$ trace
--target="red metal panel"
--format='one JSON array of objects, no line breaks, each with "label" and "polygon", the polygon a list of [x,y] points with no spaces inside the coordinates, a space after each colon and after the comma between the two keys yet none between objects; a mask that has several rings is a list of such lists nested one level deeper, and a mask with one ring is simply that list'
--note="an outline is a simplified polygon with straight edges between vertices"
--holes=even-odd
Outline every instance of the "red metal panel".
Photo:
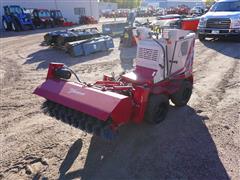
[{"label": "red metal panel", "polygon": [[127,122],[127,121],[131,120],[131,118],[133,110],[134,105],[131,99],[130,98],[126,98],[122,100],[121,100],[114,109],[111,115],[112,119],[113,119],[113,123],[116,125],[120,125]]},{"label": "red metal panel", "polygon": [[49,64],[48,73],[47,75],[47,79],[54,78],[54,71],[59,68],[61,68],[65,65],[62,63],[53,63],[53,62]]},{"label": "red metal panel", "polygon": [[81,85],[77,83],[60,80],[56,80],[48,79],[34,91],[34,93],[45,98],[68,107],[95,117],[104,121],[108,119],[112,115],[113,118],[117,118],[117,121],[127,121],[130,119],[132,106],[131,99],[127,96],[108,91],[103,91],[89,87]]},{"label": "red metal panel", "polygon": [[133,120],[135,123],[139,123],[143,121],[144,117],[144,114],[147,106],[148,98],[150,91],[150,89],[149,88],[139,87],[141,86],[136,86],[134,91],[133,92],[134,99],[135,105],[133,116]]},{"label": "red metal panel", "polygon": [[197,19],[183,19],[181,22],[182,29],[185,30],[197,31],[197,28],[199,23],[199,19],[195,18]]}]

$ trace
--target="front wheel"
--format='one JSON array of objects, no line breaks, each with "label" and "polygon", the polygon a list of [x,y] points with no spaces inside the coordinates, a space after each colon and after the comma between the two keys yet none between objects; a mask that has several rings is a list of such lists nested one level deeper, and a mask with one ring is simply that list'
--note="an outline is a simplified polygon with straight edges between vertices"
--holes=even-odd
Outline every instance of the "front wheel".
[{"label": "front wheel", "polygon": [[176,106],[185,106],[188,102],[191,96],[192,92],[193,85],[192,84],[190,81],[183,81],[181,84],[181,86],[177,92],[171,95],[171,100],[175,105]]},{"label": "front wheel", "polygon": [[148,104],[145,115],[145,121],[146,121],[152,124],[158,124],[165,120],[166,117],[168,112],[169,106],[169,100],[167,96],[163,94],[159,95],[151,94],[148,101]]},{"label": "front wheel", "polygon": [[20,27],[16,22],[12,22],[11,25],[12,30],[15,31],[20,31]]}]

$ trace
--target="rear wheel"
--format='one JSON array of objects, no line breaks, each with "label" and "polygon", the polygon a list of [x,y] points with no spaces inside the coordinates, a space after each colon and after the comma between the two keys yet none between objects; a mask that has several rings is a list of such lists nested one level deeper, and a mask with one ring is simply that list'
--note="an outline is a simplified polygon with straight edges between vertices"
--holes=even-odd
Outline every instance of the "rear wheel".
[{"label": "rear wheel", "polygon": [[30,26],[31,30],[35,30],[35,26],[33,24],[31,25]]},{"label": "rear wheel", "polygon": [[200,41],[204,41],[206,37],[205,35],[199,34],[198,33],[198,38]]},{"label": "rear wheel", "polygon": [[13,31],[20,31],[20,27],[15,21],[11,23],[11,27]]},{"label": "rear wheel", "polygon": [[190,81],[183,81],[180,88],[176,93],[172,94],[170,98],[171,98],[171,100],[175,105],[176,106],[185,106],[188,102],[191,96],[192,92],[193,85],[192,84]]},{"label": "rear wheel", "polygon": [[54,28],[55,27],[55,23],[53,22],[51,22],[51,28]]},{"label": "rear wheel", "polygon": [[152,124],[158,124],[165,120],[166,116],[168,112],[169,106],[169,100],[167,96],[162,94],[161,95],[157,95],[151,94],[153,95],[150,95],[147,109],[146,110],[145,117],[145,121],[146,121]]}]

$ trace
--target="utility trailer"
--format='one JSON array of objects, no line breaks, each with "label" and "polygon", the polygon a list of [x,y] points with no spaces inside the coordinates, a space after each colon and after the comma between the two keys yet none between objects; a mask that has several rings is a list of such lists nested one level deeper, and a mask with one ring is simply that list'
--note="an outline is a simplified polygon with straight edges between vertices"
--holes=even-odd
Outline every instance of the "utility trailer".
[{"label": "utility trailer", "polygon": [[115,22],[111,23],[107,23],[102,25],[102,30],[104,35],[109,35],[114,37],[119,36],[121,36],[123,33],[125,27],[129,26],[129,23],[127,22]]}]

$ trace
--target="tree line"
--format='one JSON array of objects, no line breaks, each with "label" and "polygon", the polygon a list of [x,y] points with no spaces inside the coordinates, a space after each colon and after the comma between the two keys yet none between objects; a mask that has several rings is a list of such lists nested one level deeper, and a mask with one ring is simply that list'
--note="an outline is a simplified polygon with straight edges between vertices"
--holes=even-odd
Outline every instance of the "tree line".
[{"label": "tree line", "polygon": [[131,8],[129,9],[133,8],[136,8],[140,6],[141,0],[103,0],[103,2],[111,2],[116,3],[118,4],[118,8]]}]

